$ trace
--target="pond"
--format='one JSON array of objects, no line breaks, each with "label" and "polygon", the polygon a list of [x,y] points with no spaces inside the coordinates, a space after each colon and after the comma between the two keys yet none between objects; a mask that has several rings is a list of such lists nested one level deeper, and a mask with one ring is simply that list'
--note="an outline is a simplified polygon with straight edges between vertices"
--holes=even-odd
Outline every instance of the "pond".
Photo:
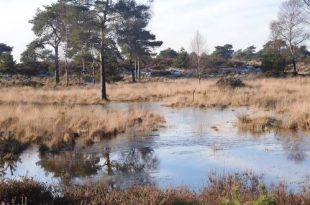
[{"label": "pond", "polygon": [[164,187],[185,185],[192,189],[197,190],[206,185],[209,176],[213,174],[221,175],[238,172],[242,173],[247,172],[262,176],[267,185],[282,182],[286,183],[292,191],[297,191],[300,187],[310,185],[310,137],[308,133],[276,132],[271,132],[259,135],[254,135],[250,133],[242,133],[235,127],[236,115],[250,111],[246,108],[229,108],[225,109],[213,108],[186,108],[178,109],[162,106],[158,103],[113,103],[104,108],[99,106],[96,109],[123,110],[138,109],[162,112],[167,120],[166,127],[146,136],[135,136],[135,132],[105,140],[90,147],[77,146],[73,152],[65,152],[57,154],[39,154],[38,149],[33,147],[24,152],[17,161],[7,162],[0,162],[0,167],[3,167],[2,178],[12,178],[16,179],[26,176],[50,184],[82,184],[90,182],[104,181],[112,187],[119,187],[124,188],[134,185],[154,184]]}]

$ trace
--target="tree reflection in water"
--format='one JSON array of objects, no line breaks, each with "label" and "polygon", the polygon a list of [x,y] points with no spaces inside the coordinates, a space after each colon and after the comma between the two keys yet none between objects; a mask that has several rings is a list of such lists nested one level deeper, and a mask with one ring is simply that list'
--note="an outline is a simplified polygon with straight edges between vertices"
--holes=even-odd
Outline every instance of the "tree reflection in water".
[{"label": "tree reflection in water", "polygon": [[298,132],[288,131],[284,131],[280,132],[276,132],[276,139],[279,141],[287,155],[289,160],[293,160],[296,163],[301,163],[307,159],[307,149],[309,149],[308,145],[309,143],[304,142],[305,138],[302,134]]},{"label": "tree reflection in water", "polygon": [[3,159],[3,157],[0,157],[0,177],[7,176],[9,171],[11,176],[13,176],[15,171],[16,171],[18,161],[19,162],[21,162],[20,158],[18,157],[20,156],[17,156],[11,159],[5,160],[7,159]]},{"label": "tree reflection in water", "polygon": [[154,150],[148,147],[142,148],[132,148],[119,154],[117,159],[112,161],[111,166],[107,166],[107,170],[112,171],[109,176],[112,176],[109,181],[111,185],[118,187],[126,187],[136,185],[154,184],[150,174],[159,168],[159,162],[158,158],[154,155]]},{"label": "tree reflection in water", "polygon": [[[121,187],[139,184],[150,184],[151,182],[150,171],[158,169],[159,161],[154,154],[154,150],[148,147],[142,148],[132,148],[128,150],[120,152],[112,153],[110,147],[104,148],[102,153],[87,154],[85,153],[74,153],[68,152],[57,154],[47,154],[41,155],[41,159],[37,164],[41,166],[46,172],[53,173],[55,177],[59,177],[62,183],[67,185],[73,182],[74,179],[87,179],[87,177],[100,177],[112,188]],[[113,160],[111,156],[111,155],[113,155]]]},{"label": "tree reflection in water", "polygon": [[[307,158],[308,157],[307,152],[309,150],[309,146],[308,145],[310,144],[309,137],[304,135],[306,135],[306,133],[288,130],[278,130],[274,132],[276,142],[274,142],[274,144],[278,144],[279,143],[282,147],[284,152],[287,156],[288,160],[292,160],[296,163],[300,163],[304,162]],[[259,139],[262,137],[266,136],[266,133],[255,133],[249,132],[251,135],[255,137],[255,139]],[[247,136],[248,132],[243,130],[239,130],[239,134],[241,134]]]},{"label": "tree reflection in water", "polygon": [[63,183],[67,184],[74,178],[81,178],[90,176],[98,174],[98,172],[101,168],[100,164],[99,166],[100,158],[95,154],[88,154],[69,152],[66,152],[58,154],[44,154],[40,156],[41,160],[36,164],[39,165],[46,171],[54,174],[55,177],[60,177]]}]

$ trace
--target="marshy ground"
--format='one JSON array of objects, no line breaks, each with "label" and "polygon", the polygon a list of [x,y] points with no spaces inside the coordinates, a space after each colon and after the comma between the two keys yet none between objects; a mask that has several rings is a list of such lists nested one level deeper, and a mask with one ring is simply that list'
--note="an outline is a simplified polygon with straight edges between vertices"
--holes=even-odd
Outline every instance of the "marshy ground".
[{"label": "marshy ground", "polygon": [[[244,79],[244,86],[234,88],[219,86],[216,80],[204,80],[199,84],[197,79],[171,80],[161,80],[156,82],[126,83],[116,83],[108,86],[109,94],[109,98],[111,102],[116,101],[120,102],[125,101],[163,101],[167,106],[178,107],[215,107],[242,106],[249,106],[263,112],[258,117],[248,116],[253,121],[263,117],[272,119],[275,114],[279,116],[277,126],[282,129],[295,129],[310,130],[310,78],[304,78],[294,78],[276,79],[272,78],[252,79]],[[38,105],[95,105],[108,103],[100,100],[98,93],[98,87],[90,86],[79,87],[61,88],[40,88],[40,89],[20,87],[0,88],[1,101],[1,105],[23,104]],[[241,124],[246,121],[238,120]]]},{"label": "marshy ground", "polygon": [[[262,79],[249,79],[243,79],[244,85],[240,87],[219,86],[216,80],[202,80],[200,84],[197,79],[168,80],[134,83],[115,83],[108,86],[109,102],[100,101],[98,86],[46,87],[35,88],[27,87],[8,87],[0,89],[0,127],[1,131],[0,146],[4,167],[4,176],[13,179],[26,175],[24,167],[32,167],[36,174],[32,175],[31,169],[28,176],[34,177],[34,181],[3,181],[0,186],[4,193],[11,193],[0,197],[0,201],[7,201],[13,196],[10,190],[15,186],[37,189],[41,189],[48,196],[53,197],[47,189],[51,181],[42,186],[35,181],[41,181],[57,179],[57,184],[66,185],[66,198],[60,200],[76,200],[69,203],[102,204],[124,204],[128,197],[133,204],[177,204],[181,201],[188,204],[212,204],[253,203],[261,198],[268,198],[271,204],[308,204],[310,199],[307,183],[306,171],[309,166],[309,140],[308,135],[310,119],[310,78]],[[208,168],[221,173],[225,170],[241,173],[251,171],[265,175],[268,180],[259,180],[254,188],[246,187],[246,183],[228,182],[225,178],[219,177],[216,185],[203,187],[201,192],[189,190],[196,188],[202,177],[213,173]],[[77,186],[76,182],[89,181],[98,182],[98,178],[105,178],[105,185]],[[259,183],[267,183],[268,194],[259,194]],[[22,153],[23,150],[32,149],[33,145],[38,146],[38,151]],[[177,186],[185,185],[189,188],[167,188],[171,184]],[[287,180],[288,186],[271,186]],[[135,186],[140,186],[118,191],[113,189]],[[238,189],[242,190],[236,199],[235,195]],[[197,173],[195,177],[190,173],[187,169]],[[162,188],[145,186],[155,184]],[[21,162],[14,161],[14,154]],[[248,162],[256,160],[255,166]],[[115,201],[117,195],[120,201]],[[8,168],[12,173],[11,177]]]},{"label": "marshy ground", "polygon": [[138,133],[144,133],[156,129],[164,124],[164,118],[158,113],[153,113],[141,110],[130,110],[126,112],[116,111],[112,112],[104,109],[100,106],[96,107],[78,106],[69,107],[71,106],[35,105],[7,105],[0,105],[1,118],[0,116],[0,128],[2,132],[0,141],[3,141],[3,147],[5,147],[5,141],[11,141],[16,138],[22,145],[36,144],[40,145],[42,149],[57,151],[74,146],[77,140],[83,140],[84,144],[87,145],[97,142],[104,138],[118,135],[130,130],[134,130]]}]

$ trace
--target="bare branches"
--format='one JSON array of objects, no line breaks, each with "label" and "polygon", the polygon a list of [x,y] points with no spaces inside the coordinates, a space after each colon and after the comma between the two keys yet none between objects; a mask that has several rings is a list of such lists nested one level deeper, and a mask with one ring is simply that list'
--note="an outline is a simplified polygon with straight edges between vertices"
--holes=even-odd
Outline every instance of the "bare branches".
[{"label": "bare branches", "polygon": [[[291,55],[292,61],[294,68],[294,72],[297,73],[296,63],[297,59],[297,51],[299,46],[309,38],[309,34],[307,33],[305,29],[306,17],[304,12],[303,7],[304,6],[300,0],[287,0],[283,2],[281,9],[279,13],[278,21],[272,22],[271,27],[273,37],[279,37],[287,43]],[[308,0],[303,1],[308,5],[310,1]]]},{"label": "bare branches", "polygon": [[202,35],[201,35],[199,31],[197,31],[191,43],[191,47],[192,51],[196,53],[199,56],[206,51],[206,42]]},{"label": "bare branches", "polygon": [[201,77],[201,67],[200,65],[202,54],[206,52],[206,42],[204,38],[200,33],[201,32],[197,31],[191,43],[191,48],[193,53],[195,53],[197,66],[197,70],[199,79],[199,83],[200,83]]}]

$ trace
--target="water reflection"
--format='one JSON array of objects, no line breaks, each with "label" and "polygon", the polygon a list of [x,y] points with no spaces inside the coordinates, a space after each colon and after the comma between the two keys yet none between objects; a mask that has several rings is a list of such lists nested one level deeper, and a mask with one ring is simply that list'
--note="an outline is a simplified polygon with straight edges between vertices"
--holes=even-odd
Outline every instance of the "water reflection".
[{"label": "water reflection", "polygon": [[19,156],[16,157],[12,159],[4,159],[2,156],[0,159],[0,177],[2,177],[8,175],[14,175],[15,170],[16,171],[18,161],[19,162],[21,162]]},{"label": "water reflection", "polygon": [[101,154],[77,153],[66,152],[58,154],[44,154],[40,155],[40,161],[36,163],[47,173],[53,173],[53,177],[60,178],[62,183],[67,185],[75,182],[76,179],[81,180],[85,179],[86,180],[91,179],[88,177],[97,177],[99,176],[105,179],[108,184],[113,188],[118,187],[125,187],[140,184],[149,184],[153,183],[149,174],[152,171],[158,169],[159,161],[155,155],[153,149],[149,147],[145,147],[141,148],[132,148],[127,151],[112,153],[110,148],[104,148]]},{"label": "water reflection", "polygon": [[288,159],[293,161],[296,163],[301,163],[307,159],[307,149],[309,148],[309,144],[305,142],[305,137],[303,133],[291,131],[281,131],[283,132],[278,132],[275,134],[276,138],[283,147],[284,152],[287,154]]},{"label": "water reflection", "polygon": [[159,161],[155,154],[153,148],[145,147],[140,149],[132,148],[127,151],[121,152],[117,154],[114,160],[111,160],[110,153],[106,153],[104,159],[105,157],[105,169],[108,175],[110,176],[107,181],[111,186],[116,187],[128,187],[134,185],[150,184],[154,184],[150,173],[154,172],[158,169],[159,165]]},{"label": "water reflection", "polygon": [[[281,145],[283,151],[286,155],[288,160],[295,162],[297,164],[299,164],[305,161],[308,157],[307,153],[309,150],[309,146],[310,142],[309,137],[306,133],[296,131],[286,130],[280,130],[270,131],[267,133],[262,132],[260,133],[253,133],[246,130],[240,130],[239,128],[238,133],[240,136],[244,136],[251,137],[251,139],[255,140],[258,142],[263,141],[267,141],[267,142],[271,140],[271,138],[274,138],[279,145]],[[271,151],[267,149],[266,149],[265,151]]]},{"label": "water reflection", "polygon": [[53,173],[55,177],[60,177],[64,184],[68,184],[73,178],[77,178],[86,177],[98,174],[98,172],[101,168],[100,164],[99,166],[100,158],[95,154],[89,154],[75,153],[66,152],[59,154],[44,154],[40,156],[41,160],[36,164],[43,168],[46,172]]},{"label": "water reflection", "polygon": [[153,149],[147,147],[145,148],[139,149],[135,149],[131,148],[129,152],[121,153],[119,160],[114,160],[112,163],[115,168],[115,171],[123,174],[140,173],[145,171],[146,170],[154,170],[158,168],[159,160],[154,156],[154,152]]},{"label": "water reflection", "polygon": [[292,187],[297,184],[298,186],[308,180],[305,176],[309,175],[310,161],[310,138],[308,133],[276,132],[262,133],[258,136],[251,133],[242,133],[233,125],[239,112],[243,113],[245,109],[228,109],[224,110],[214,109],[196,109],[192,108],[178,109],[163,107],[156,103],[120,104],[109,104],[109,109],[125,110],[134,108],[162,112],[165,116],[167,123],[165,128],[150,136],[136,136],[132,134],[104,140],[100,143],[87,147],[77,145],[74,152],[67,152],[56,155],[50,154],[41,155],[35,150],[28,150],[20,156],[20,161],[7,163],[0,161],[0,170],[4,170],[3,175],[8,178],[16,178],[27,175],[43,182],[51,183],[82,184],[90,182],[105,181],[112,188],[118,187],[123,188],[134,185],[145,184],[156,184],[163,187],[186,185],[193,189],[201,187],[210,173],[217,173],[246,172],[250,170],[259,175],[264,174],[267,182],[274,183],[285,181]]}]

